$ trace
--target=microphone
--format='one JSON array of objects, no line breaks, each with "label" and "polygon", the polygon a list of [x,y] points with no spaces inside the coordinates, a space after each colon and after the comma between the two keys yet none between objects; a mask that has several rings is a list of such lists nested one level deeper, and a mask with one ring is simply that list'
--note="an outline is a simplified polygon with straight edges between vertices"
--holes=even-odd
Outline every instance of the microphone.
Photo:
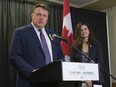
[{"label": "microphone", "polygon": [[57,38],[67,42],[66,38],[59,36],[55,34],[52,34],[52,38]]}]

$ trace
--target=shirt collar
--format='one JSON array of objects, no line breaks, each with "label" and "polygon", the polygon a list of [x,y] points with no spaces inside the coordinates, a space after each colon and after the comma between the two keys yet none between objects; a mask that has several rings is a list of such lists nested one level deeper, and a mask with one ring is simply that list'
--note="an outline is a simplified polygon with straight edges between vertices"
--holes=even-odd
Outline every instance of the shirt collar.
[{"label": "shirt collar", "polygon": [[[32,23],[34,22],[31,22],[32,26],[33,26],[35,31],[38,31],[38,27],[37,29],[34,24]],[[42,31],[46,29],[44,28],[42,28]]]}]

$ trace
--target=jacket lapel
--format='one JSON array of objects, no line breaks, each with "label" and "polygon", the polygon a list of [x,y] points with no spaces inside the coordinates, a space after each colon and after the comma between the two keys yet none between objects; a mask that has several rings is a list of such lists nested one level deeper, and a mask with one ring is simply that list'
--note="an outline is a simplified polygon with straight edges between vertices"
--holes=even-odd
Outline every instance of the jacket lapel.
[{"label": "jacket lapel", "polygon": [[40,41],[32,25],[30,25],[29,30],[31,36],[32,34],[32,37],[41,49],[42,49]]},{"label": "jacket lapel", "polygon": [[89,56],[92,60],[93,58],[93,47],[94,49],[93,44],[90,44],[89,49]]},{"label": "jacket lapel", "polygon": [[53,37],[52,39],[52,34],[54,33],[52,33],[48,30],[45,29],[50,40],[52,49],[53,60],[55,60],[54,57],[55,59],[54,55],[55,57],[54,53],[55,55],[55,50],[56,46],[55,48],[56,45],[54,44],[55,42]]}]

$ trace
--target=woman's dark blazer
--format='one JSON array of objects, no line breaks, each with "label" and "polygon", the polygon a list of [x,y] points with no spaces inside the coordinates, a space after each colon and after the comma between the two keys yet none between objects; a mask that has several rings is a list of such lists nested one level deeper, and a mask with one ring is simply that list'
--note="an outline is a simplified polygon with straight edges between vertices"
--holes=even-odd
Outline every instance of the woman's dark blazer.
[{"label": "woman's dark blazer", "polygon": [[[33,68],[34,69],[38,69],[41,68],[45,66],[45,56],[41,46],[40,42],[36,33],[32,25],[30,23],[29,25],[22,27],[19,28],[14,31],[13,37],[11,45],[10,54],[10,60],[15,67],[16,67],[18,71],[17,74],[17,78],[16,83],[17,81],[17,87],[34,87],[32,86],[31,86],[29,81],[28,79],[32,73]],[[54,39],[49,37],[51,42],[52,47],[53,61],[61,59],[63,59],[63,57],[61,49],[59,40],[54,38]],[[48,35],[48,36],[53,34],[50,30],[46,30],[46,31]]]},{"label": "woman's dark blazer", "polygon": [[[89,46],[89,58],[91,58],[96,64],[97,62],[99,66],[103,67],[104,66],[103,61],[103,54],[101,45],[99,41],[95,42],[97,43],[91,43]],[[82,54],[78,51],[74,49],[72,49],[71,61],[74,62],[82,62]],[[98,81],[95,83],[102,84],[103,84],[104,81],[103,76],[103,75],[100,68],[99,69],[99,81]],[[81,50],[80,49],[80,51],[81,51]]]}]

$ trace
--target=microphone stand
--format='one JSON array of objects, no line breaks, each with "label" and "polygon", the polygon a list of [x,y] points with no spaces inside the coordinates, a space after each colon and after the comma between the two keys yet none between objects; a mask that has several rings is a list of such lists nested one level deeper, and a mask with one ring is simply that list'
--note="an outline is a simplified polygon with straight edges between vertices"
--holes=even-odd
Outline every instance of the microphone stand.
[{"label": "microphone stand", "polygon": [[[60,40],[62,40],[68,44],[68,45],[76,50],[83,55],[89,60],[90,60],[91,63],[95,63],[92,59],[84,54],[77,48],[73,45],[66,39],[62,37],[62,39]],[[116,77],[115,77],[109,73],[109,72],[99,65],[100,68],[110,76],[115,80],[116,80]]]}]

